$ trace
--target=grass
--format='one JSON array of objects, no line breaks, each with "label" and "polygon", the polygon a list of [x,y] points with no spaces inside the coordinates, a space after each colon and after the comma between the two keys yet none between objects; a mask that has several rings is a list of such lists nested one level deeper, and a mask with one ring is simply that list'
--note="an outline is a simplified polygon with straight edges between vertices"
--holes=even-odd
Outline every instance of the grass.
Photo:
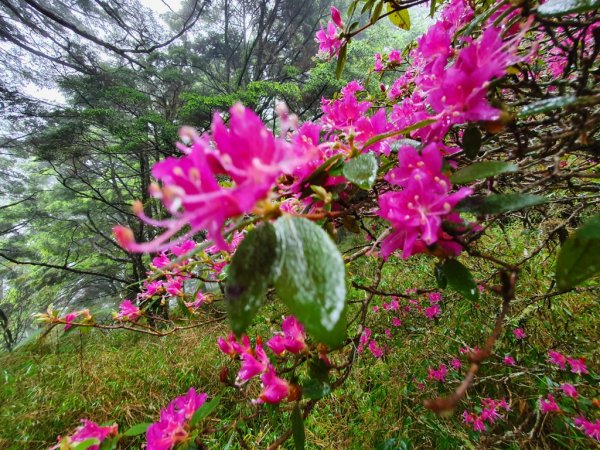
[{"label": "grass", "polygon": [[[464,374],[451,371],[446,384],[427,382],[421,391],[416,381],[426,381],[428,367],[445,363],[457,355],[460,345],[480,345],[489,334],[500,303],[496,295],[486,294],[475,304],[450,293],[444,297],[442,317],[433,322],[421,317],[409,317],[386,344],[394,350],[378,361],[365,352],[354,367],[349,382],[318,403],[306,422],[307,448],[348,449],[374,448],[394,438],[397,448],[588,448],[592,443],[560,417],[545,418],[532,439],[520,445],[510,438],[497,441],[534,415],[538,400],[554,383],[575,380],[581,395],[590,398],[598,395],[596,375],[579,378],[552,370],[545,361],[547,348],[554,348],[568,354],[586,357],[591,372],[598,373],[599,307],[595,293],[587,291],[546,299],[535,297],[546,292],[552,278],[554,258],[544,251],[527,263],[521,274],[516,297],[494,356],[486,362],[458,412],[450,417],[439,417],[424,408],[422,400],[451,393]],[[216,337],[228,333],[226,324],[215,324],[203,330],[190,330],[162,338],[120,332],[79,334],[78,330],[67,334],[55,330],[42,341],[32,343],[11,354],[0,355],[0,449],[47,448],[59,434],[69,433],[83,416],[100,423],[116,421],[122,431],[137,423],[155,421],[161,408],[193,386],[212,395],[223,394],[223,399],[208,423],[215,427],[232,423],[246,408],[236,391],[219,383],[218,375],[224,364],[236,369],[215,347]],[[231,441],[231,448],[264,448],[289,428],[289,407],[261,407],[257,416],[240,425],[238,433],[218,433],[207,441],[208,448],[222,448]],[[435,287],[432,259],[416,258],[408,262],[392,259],[385,267],[380,289],[402,291],[411,287]],[[461,423],[461,409],[475,409],[482,397],[509,398],[513,411],[484,435],[475,434]],[[497,228],[482,245],[489,254],[501,254],[515,262],[544,238],[540,231],[523,232],[516,226],[508,228],[508,238]],[[368,257],[350,269],[351,279],[360,283],[373,272],[376,260]],[[381,341],[390,318],[373,312],[367,322]],[[469,265],[477,279],[488,279],[493,273],[489,263],[477,261]],[[261,317],[256,320],[251,333],[268,337],[270,324]],[[275,303],[264,308],[265,317],[279,317],[285,312]],[[529,336],[525,342],[516,342],[510,330],[523,326]],[[503,354],[510,354],[519,361],[516,368],[508,368],[501,363]],[[142,440],[135,437],[123,442],[123,448],[140,448]],[[363,299],[364,292],[350,288],[349,300]],[[293,448],[291,440],[283,447]]]}]

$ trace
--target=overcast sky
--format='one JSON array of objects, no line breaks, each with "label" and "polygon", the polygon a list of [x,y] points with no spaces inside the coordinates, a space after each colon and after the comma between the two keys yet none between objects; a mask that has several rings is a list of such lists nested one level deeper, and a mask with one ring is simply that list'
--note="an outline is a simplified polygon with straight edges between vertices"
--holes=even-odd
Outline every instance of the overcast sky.
[{"label": "overcast sky", "polygon": [[[62,94],[57,89],[53,89],[40,86],[32,82],[30,82],[25,86],[24,91],[31,96],[38,99],[52,103],[65,104],[65,100]],[[181,6],[182,0],[139,0],[143,5],[161,14],[171,11],[178,12]]]}]

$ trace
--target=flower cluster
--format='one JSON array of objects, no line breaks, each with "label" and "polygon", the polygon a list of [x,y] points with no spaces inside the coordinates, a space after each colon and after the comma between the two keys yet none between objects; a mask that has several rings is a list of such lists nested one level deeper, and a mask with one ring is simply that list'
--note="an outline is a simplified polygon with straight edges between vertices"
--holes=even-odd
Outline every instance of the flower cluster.
[{"label": "flower cluster", "polygon": [[343,43],[342,39],[340,37],[340,32],[343,32],[344,26],[341,18],[341,14],[339,10],[333,6],[331,6],[331,21],[327,22],[325,30],[321,24],[321,29],[316,34],[315,39],[319,44],[319,54],[331,58],[337,55]]},{"label": "flower cluster", "polygon": [[203,393],[197,393],[194,388],[190,388],[187,394],[176,398],[165,408],[161,410],[159,420],[148,427],[146,434],[147,445],[146,450],[170,450],[177,444],[183,442],[188,438],[189,430],[188,423],[194,414],[205,402],[207,398],[207,394]]},{"label": "flower cluster", "polygon": [[[263,388],[258,398],[252,402],[257,403],[278,403],[293,395],[294,389],[286,380],[279,378],[262,345],[262,339],[258,338],[253,349],[248,337],[244,335],[239,340],[232,334],[225,339],[221,337],[218,340],[218,346],[222,352],[234,358],[239,357],[242,362],[235,382],[239,387],[255,377],[260,376]],[[307,350],[305,330],[301,323],[293,316],[287,316],[282,323],[282,333],[274,335],[266,344],[276,355],[281,356],[286,352],[298,354]]]},{"label": "flower cluster", "polygon": [[485,422],[492,424],[504,417],[504,416],[498,412],[502,410],[507,411],[511,410],[510,406],[505,399],[495,400],[488,398],[486,398],[481,400],[481,411],[479,414],[465,410],[463,413],[463,418],[464,422],[472,427],[474,431],[481,432],[486,430]]},{"label": "flower cluster", "polygon": [[548,359],[551,364],[558,367],[562,370],[566,370],[567,362],[571,368],[571,372],[580,375],[589,373],[587,367],[585,363],[585,359],[581,358],[573,358],[569,356],[565,356],[558,352],[553,350],[548,350]]},{"label": "flower cluster", "polygon": [[402,257],[407,258],[416,253],[422,253],[434,250],[432,247],[435,243],[441,252],[451,255],[458,255],[462,248],[444,228],[444,223],[461,225],[459,215],[452,211],[458,202],[472,193],[471,188],[462,188],[451,194],[452,186],[448,177],[442,173],[443,157],[438,145],[430,144],[419,153],[414,147],[408,146],[402,147],[399,152],[399,166],[387,174],[386,179],[391,185],[400,187],[402,190],[387,192],[379,197],[379,215],[391,223],[394,229],[393,233],[382,242],[381,253],[385,258],[390,255],[397,249],[402,249]]},{"label": "flower cluster", "polygon": [[[114,233],[121,246],[129,251],[138,252],[155,252],[170,248],[176,243],[182,242],[201,230],[207,230],[209,236],[220,249],[228,250],[229,246],[223,237],[222,231],[226,220],[252,211],[259,200],[266,198],[280,176],[291,171],[304,162],[304,157],[288,142],[273,135],[257,115],[240,104],[236,104],[230,110],[229,129],[225,125],[220,115],[215,113],[211,128],[212,133],[199,136],[193,129],[183,128],[180,132],[181,137],[192,143],[189,147],[180,142],[179,148],[185,155],[179,158],[168,158],[155,164],[152,169],[152,174],[163,185],[153,184],[150,190],[153,197],[160,199],[173,218],[162,220],[154,220],[146,215],[140,202],[133,206],[136,216],[150,225],[167,229],[151,242],[137,244],[132,230],[122,226],[114,227]],[[231,182],[227,187],[218,181],[221,176],[227,176]],[[169,241],[188,225],[190,229],[174,241]]]}]

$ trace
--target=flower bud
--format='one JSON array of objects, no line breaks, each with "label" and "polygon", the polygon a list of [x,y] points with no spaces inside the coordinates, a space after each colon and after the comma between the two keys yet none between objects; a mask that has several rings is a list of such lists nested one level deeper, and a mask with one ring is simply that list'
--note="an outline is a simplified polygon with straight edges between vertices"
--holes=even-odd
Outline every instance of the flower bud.
[{"label": "flower bud", "polygon": [[341,17],[341,13],[340,12],[336,7],[332,6],[331,7],[331,16],[332,20],[338,28],[343,29],[344,27]]}]

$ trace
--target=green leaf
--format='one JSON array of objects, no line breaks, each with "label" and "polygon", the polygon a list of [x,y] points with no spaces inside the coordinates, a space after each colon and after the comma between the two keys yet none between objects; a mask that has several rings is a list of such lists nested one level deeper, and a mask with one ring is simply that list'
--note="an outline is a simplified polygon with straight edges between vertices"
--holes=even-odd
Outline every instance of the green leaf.
[{"label": "green leaf", "polygon": [[381,15],[384,4],[384,0],[379,0],[381,1],[378,1],[374,8],[371,16],[370,21],[373,25],[378,20]]},{"label": "green leaf", "polygon": [[296,404],[294,408],[291,416],[292,426],[292,431],[294,443],[296,450],[303,450],[305,447],[305,434],[304,423],[298,404]]},{"label": "green leaf", "polygon": [[81,442],[75,446],[74,445],[73,450],[85,450],[91,447],[92,446],[97,445],[100,443],[99,439],[95,438],[90,438],[92,439],[87,439]]},{"label": "green leaf", "polygon": [[[387,8],[388,13],[390,13],[388,17],[393,24],[402,29],[406,30],[410,30],[411,24],[410,16],[408,9],[403,9],[398,11],[392,12],[396,9],[392,4],[388,3]],[[432,0],[434,4],[436,0]]]},{"label": "green leaf", "polygon": [[564,96],[560,97],[555,97],[534,102],[523,107],[517,114],[517,118],[524,118],[535,115],[544,113],[578,103],[580,98],[573,96]]},{"label": "green leaf", "polygon": [[343,172],[344,177],[349,181],[361,188],[361,189],[368,190],[372,187],[376,179],[378,167],[378,163],[376,157],[371,153],[365,153],[367,154],[362,154],[350,160],[344,165]]},{"label": "green leaf", "polygon": [[441,289],[445,289],[447,286],[448,281],[444,273],[442,265],[438,264],[437,263],[434,269],[434,275],[436,280],[437,286]]},{"label": "green leaf", "polygon": [[346,63],[347,57],[347,43],[348,42],[344,43],[340,49],[337,59],[336,74],[336,79],[340,79],[343,72],[344,67]]},{"label": "green leaf", "polygon": [[328,395],[332,392],[331,387],[327,382],[320,381],[316,379],[312,379],[302,386],[303,397],[310,399],[317,400],[322,398]]},{"label": "green leaf", "polygon": [[472,196],[465,199],[457,204],[456,210],[464,212],[471,212],[479,214],[497,214],[521,209],[546,203],[547,199],[545,197],[528,194],[511,193],[507,194],[498,194],[487,196]]},{"label": "green leaf", "polygon": [[579,229],[563,244],[558,257],[556,271],[556,278],[558,289],[562,291],[567,290],[594,276],[600,272],[600,215],[597,215],[588,221]]},{"label": "green leaf", "polygon": [[221,397],[217,396],[218,397],[213,398],[210,402],[206,403],[199,408],[193,415],[190,421],[190,426],[194,426],[202,420],[211,414],[217,406],[219,402]]},{"label": "green leaf", "polygon": [[453,174],[450,178],[451,182],[457,184],[466,184],[476,180],[483,179],[505,173],[513,172],[517,172],[517,166],[511,163],[502,161],[484,161],[486,162],[475,163],[461,169]]},{"label": "green leaf", "polygon": [[481,148],[482,142],[482,134],[479,128],[475,126],[469,126],[465,131],[462,142],[464,151],[466,155],[470,160],[476,158]]},{"label": "green leaf", "polygon": [[232,329],[238,335],[243,333],[254,317],[261,305],[269,285],[273,284],[278,274],[280,264],[276,229],[269,223],[265,223],[249,232],[239,246],[233,257],[232,261],[229,267],[228,276],[225,288],[227,310]]},{"label": "green leaf", "polygon": [[275,284],[277,294],[304,325],[309,333],[318,341],[335,347],[345,337],[345,300],[346,292],[344,263],[341,255],[335,244],[323,229],[306,219],[284,216],[277,220],[275,226],[281,249],[281,273]]},{"label": "green leaf", "polygon": [[469,270],[461,263],[456,259],[448,259],[443,264],[442,269],[445,276],[450,287],[461,294],[466,298],[472,300],[478,300],[478,289]]},{"label": "green leaf", "polygon": [[131,437],[140,435],[146,433],[147,430],[151,423],[141,423],[133,426],[123,433],[124,436]]},{"label": "green leaf", "polygon": [[540,16],[547,17],[555,17],[573,13],[582,13],[594,10],[600,8],[600,0],[549,0],[537,8],[537,12]]}]

